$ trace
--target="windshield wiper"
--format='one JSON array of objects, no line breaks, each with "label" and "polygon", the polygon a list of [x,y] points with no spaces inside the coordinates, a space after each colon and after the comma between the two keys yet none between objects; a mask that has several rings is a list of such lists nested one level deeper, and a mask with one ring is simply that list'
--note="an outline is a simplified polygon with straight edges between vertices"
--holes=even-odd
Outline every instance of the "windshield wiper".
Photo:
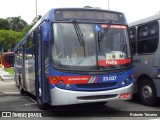
[{"label": "windshield wiper", "polygon": [[109,30],[112,23],[112,21],[111,19],[108,23],[107,21],[107,26],[108,27],[104,28],[104,32],[103,32],[100,34],[98,30],[98,42],[99,52],[100,50],[100,43],[107,34]]},{"label": "windshield wiper", "polygon": [[101,42],[102,41],[104,37],[106,37],[107,34],[109,30],[112,23],[112,20],[111,20],[107,23],[107,27],[105,29],[104,27],[104,32],[101,33],[99,37],[100,37],[98,40],[98,42]]},{"label": "windshield wiper", "polygon": [[80,45],[83,46],[84,56],[86,56],[85,45],[85,44],[84,40],[83,35],[79,26],[77,22],[78,21],[74,19],[73,22],[74,27],[79,41]]},{"label": "windshield wiper", "polygon": [[124,52],[125,48],[127,48],[127,44],[125,42],[124,48],[123,46],[122,52]]},{"label": "windshield wiper", "polygon": [[74,19],[73,22],[74,27],[78,38],[79,42],[81,46],[85,46],[83,35],[77,22],[78,21]]}]

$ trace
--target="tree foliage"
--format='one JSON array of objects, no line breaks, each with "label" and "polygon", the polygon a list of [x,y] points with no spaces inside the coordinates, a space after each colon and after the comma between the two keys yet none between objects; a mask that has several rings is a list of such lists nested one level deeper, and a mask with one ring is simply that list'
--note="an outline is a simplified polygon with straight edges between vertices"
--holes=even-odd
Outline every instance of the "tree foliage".
[{"label": "tree foliage", "polygon": [[0,46],[4,46],[3,47],[6,51],[10,49],[13,49],[15,47],[16,43],[18,43],[23,37],[33,26],[41,17],[41,15],[38,15],[38,17],[35,17],[33,20],[31,25],[28,25],[27,22],[26,23],[23,19],[22,20],[20,16],[16,17],[9,17],[6,19],[4,19],[0,18]]},{"label": "tree foliage", "polygon": [[22,19],[21,19],[20,15],[19,17],[8,17],[7,20],[9,22],[10,28],[11,30],[19,32],[23,30],[25,27],[26,25],[27,27],[27,22],[26,22]]},{"label": "tree foliage", "polygon": [[4,50],[7,51],[10,49],[13,50],[14,46],[16,45],[16,43],[20,41],[25,33],[22,33],[23,29],[27,28],[25,27],[28,26],[27,22],[25,22],[20,16],[18,17],[9,17],[6,19],[4,19],[0,18],[0,46],[3,46]]},{"label": "tree foliage", "polygon": [[9,30],[10,29],[9,22],[5,19],[0,18],[0,29]]},{"label": "tree foliage", "polygon": [[22,37],[22,33],[20,32],[18,32],[10,30],[0,30],[0,45],[4,47],[4,49],[8,49],[6,50],[11,49],[13,49],[17,42],[19,42]]}]

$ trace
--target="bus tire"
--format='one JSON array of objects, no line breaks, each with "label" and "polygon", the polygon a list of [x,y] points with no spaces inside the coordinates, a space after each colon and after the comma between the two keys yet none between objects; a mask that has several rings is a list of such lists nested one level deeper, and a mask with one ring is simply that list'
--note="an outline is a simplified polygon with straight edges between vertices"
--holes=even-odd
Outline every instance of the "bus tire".
[{"label": "bus tire", "polygon": [[138,90],[138,93],[141,103],[147,106],[155,106],[157,102],[156,89],[154,84],[150,79],[146,78],[145,78],[140,82]]}]

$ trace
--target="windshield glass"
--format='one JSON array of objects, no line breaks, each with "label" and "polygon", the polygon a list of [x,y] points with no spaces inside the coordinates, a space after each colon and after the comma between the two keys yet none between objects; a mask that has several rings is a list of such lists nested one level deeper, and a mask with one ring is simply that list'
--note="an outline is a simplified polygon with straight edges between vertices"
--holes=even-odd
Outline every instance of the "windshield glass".
[{"label": "windshield glass", "polygon": [[[117,29],[115,26],[111,25],[106,35],[105,33],[100,41],[99,38],[100,34],[103,34],[105,26],[105,25],[101,24],[97,24],[77,23],[78,25],[78,32],[76,32],[77,29],[75,28],[74,23],[54,23],[53,25],[53,29],[54,33],[53,36],[54,40],[52,48],[52,55],[53,63],[54,67],[59,68],[61,68],[67,70],[91,70],[91,71],[100,69],[109,70],[114,68],[118,68],[128,66],[131,61],[130,60],[130,55],[129,46],[127,35],[127,27],[118,25]],[[114,65],[110,63],[114,61]],[[80,39],[79,36],[83,38],[84,39]],[[83,42],[84,44],[81,43]]]},{"label": "windshield glass", "polygon": [[85,66],[85,69],[91,69],[94,67],[96,67],[96,54],[95,43],[94,30],[92,25],[90,24],[79,24],[80,29],[83,35],[83,37],[85,45],[83,46],[81,46],[80,42],[77,36],[73,23],[55,23],[54,26],[54,44],[52,49],[53,53],[53,56],[54,64],[56,67],[68,69],[81,69],[83,70]]}]

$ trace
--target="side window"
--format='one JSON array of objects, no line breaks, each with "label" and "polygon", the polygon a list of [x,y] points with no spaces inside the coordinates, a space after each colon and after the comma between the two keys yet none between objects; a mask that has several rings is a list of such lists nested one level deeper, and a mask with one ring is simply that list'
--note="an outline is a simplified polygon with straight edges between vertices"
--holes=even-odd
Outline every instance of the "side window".
[{"label": "side window", "polygon": [[17,52],[17,56],[18,58],[22,58],[22,46],[19,46]]},{"label": "side window", "polygon": [[23,50],[22,52],[22,46],[19,46],[17,49],[16,55],[17,55],[15,58],[15,63],[20,66],[21,64],[22,66],[22,54]]},{"label": "side window", "polygon": [[155,52],[158,46],[158,42],[159,38],[158,34],[159,30],[158,31],[159,25],[157,21],[153,21],[155,22],[151,22],[144,25],[139,26],[138,29],[138,35],[137,46],[138,54],[146,54]]},{"label": "side window", "polygon": [[135,27],[131,27],[130,29],[129,27],[129,37],[131,44],[131,50],[133,56],[136,52],[136,28]]},{"label": "side window", "polygon": [[32,58],[34,54],[34,50],[33,47],[34,49],[33,42],[33,33],[27,40],[26,47],[26,51],[25,49],[26,55],[26,60],[28,60],[32,59]]}]

